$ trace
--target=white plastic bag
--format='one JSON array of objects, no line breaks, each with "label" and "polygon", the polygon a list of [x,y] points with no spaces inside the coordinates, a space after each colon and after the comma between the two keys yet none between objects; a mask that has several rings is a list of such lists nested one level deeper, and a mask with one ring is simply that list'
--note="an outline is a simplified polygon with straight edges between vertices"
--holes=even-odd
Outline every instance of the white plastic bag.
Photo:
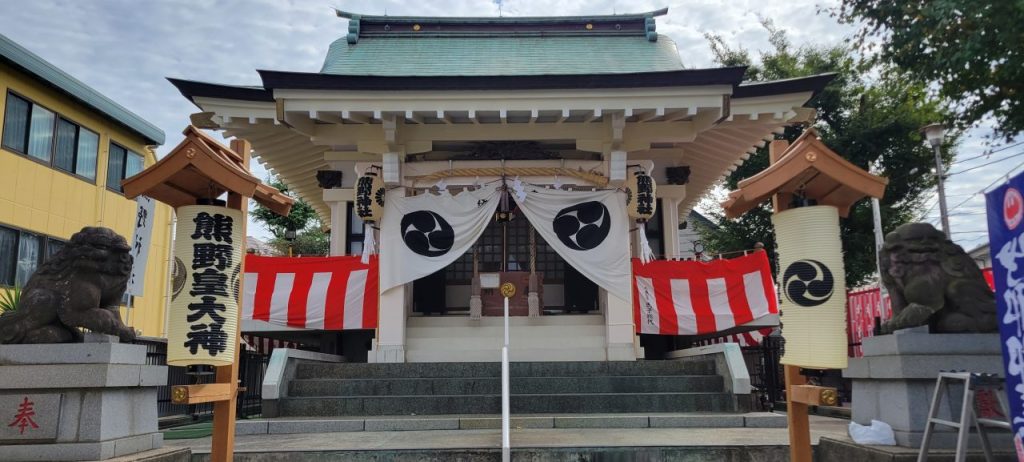
[{"label": "white plastic bag", "polygon": [[892,427],[884,422],[876,420],[872,420],[870,426],[865,426],[851,421],[849,425],[849,433],[854,442],[859,444],[874,445],[896,445]]}]

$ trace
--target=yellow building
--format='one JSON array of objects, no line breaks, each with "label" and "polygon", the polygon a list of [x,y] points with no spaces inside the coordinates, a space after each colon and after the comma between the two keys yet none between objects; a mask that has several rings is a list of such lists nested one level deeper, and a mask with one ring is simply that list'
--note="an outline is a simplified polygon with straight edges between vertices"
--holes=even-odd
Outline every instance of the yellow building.
[{"label": "yellow building", "polygon": [[[0,34],[0,134],[0,289],[24,285],[42,260],[61,248],[71,235],[86,226],[106,226],[131,240],[137,204],[120,193],[120,181],[156,162],[153,148],[164,143],[164,133],[160,129]],[[122,318],[145,336],[162,336],[165,332],[171,209],[158,203],[146,270],[143,296],[123,299]]]}]

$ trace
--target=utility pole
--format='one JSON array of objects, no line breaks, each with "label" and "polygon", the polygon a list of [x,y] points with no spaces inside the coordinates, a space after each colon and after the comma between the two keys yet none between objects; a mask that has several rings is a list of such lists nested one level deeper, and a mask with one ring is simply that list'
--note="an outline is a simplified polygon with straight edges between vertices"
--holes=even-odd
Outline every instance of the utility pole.
[{"label": "utility pole", "polygon": [[951,233],[944,187],[944,172],[941,157],[941,145],[944,140],[945,128],[944,124],[934,123],[921,128],[922,133],[928,141],[933,150],[936,164],[936,170],[937,188],[940,211],[941,224],[943,231],[946,235],[947,239],[951,239]]}]

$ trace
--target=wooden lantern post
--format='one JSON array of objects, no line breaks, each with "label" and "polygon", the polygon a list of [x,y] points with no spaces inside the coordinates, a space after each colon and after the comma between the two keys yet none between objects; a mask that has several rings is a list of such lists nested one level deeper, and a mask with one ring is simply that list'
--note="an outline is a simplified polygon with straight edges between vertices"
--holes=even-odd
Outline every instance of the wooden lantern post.
[{"label": "wooden lantern post", "polygon": [[[274,188],[264,185],[249,173],[248,165],[251,159],[251,146],[247,141],[239,139],[232,140],[230,150],[195,127],[190,125],[184,132],[185,138],[176,148],[154,165],[122,182],[126,198],[130,199],[142,194],[175,207],[191,205],[205,199],[214,199],[226,193],[228,208],[240,211],[243,217],[248,217],[248,199],[252,198],[278,214],[287,215],[294,201]],[[176,386],[172,387],[172,403],[184,404],[214,403],[214,428],[211,457],[214,462],[227,462],[233,460],[238,383],[241,312],[239,308],[236,327],[227,340],[234,342],[234,355],[229,365],[216,367],[216,382],[208,384]],[[238,297],[244,293],[244,278],[238,277]],[[246,233],[243,219],[241,237],[243,247]],[[239,274],[244,274],[244,257],[241,266]]]},{"label": "wooden lantern post", "polygon": [[[785,140],[772,141],[769,146],[769,167],[756,175],[742,181],[722,205],[728,218],[735,218],[768,200],[772,201],[777,240],[783,238],[784,224],[805,223],[793,219],[807,220],[811,231],[803,230],[824,242],[833,242],[839,246],[837,217],[846,217],[855,203],[865,197],[881,198],[888,180],[873,175],[848,162],[822,143],[813,129],[809,128],[791,145]],[[801,368],[814,369],[844,368],[846,364],[846,335],[841,336],[841,348],[837,347],[835,338],[822,339],[804,334],[799,328],[790,332],[783,326],[783,338],[794,340],[795,348],[808,351],[790,351],[791,345],[788,341],[783,359],[786,388],[787,418],[792,462],[812,462],[812,454],[808,409],[809,405],[834,405],[838,402],[836,389],[810,385],[801,373]],[[797,315],[805,326],[808,320],[817,321],[813,312],[809,317],[806,306],[811,304],[790,301],[782,306],[782,323]],[[799,260],[791,266],[810,262],[817,267],[808,272],[816,277],[829,272],[827,265],[817,261],[818,256],[812,256],[813,260]],[[833,313],[831,318],[821,318],[822,326],[845,331],[845,316],[841,327],[833,324],[838,319]],[[829,295],[811,302],[824,303],[845,291],[845,287],[830,288]],[[832,220],[810,221],[820,215],[817,211],[828,209]],[[832,250],[839,256],[833,264],[842,265],[840,250],[823,246],[817,251]],[[790,295],[784,288],[788,281],[783,274],[779,275],[787,301]],[[821,206],[813,213],[793,215],[811,209],[800,206]],[[835,280],[846,281],[841,272]],[[795,300],[807,301],[801,293]],[[796,310],[787,318],[787,308]],[[788,233],[801,234],[790,227]],[[782,211],[789,217],[784,219],[779,215]],[[832,270],[842,272],[845,268],[839,267]],[[794,200],[802,203],[794,206]]]}]

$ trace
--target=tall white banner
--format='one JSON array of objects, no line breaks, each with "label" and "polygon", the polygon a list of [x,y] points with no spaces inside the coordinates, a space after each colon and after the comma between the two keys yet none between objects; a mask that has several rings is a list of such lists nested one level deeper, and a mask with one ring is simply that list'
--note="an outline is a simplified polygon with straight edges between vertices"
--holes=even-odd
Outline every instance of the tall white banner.
[{"label": "tall white banner", "polygon": [[630,300],[631,282],[629,221],[626,211],[625,195],[615,190],[597,191],[566,191],[527,187],[524,195],[520,194],[517,203],[529,221],[552,249],[587,278],[622,300]]},{"label": "tall white banner", "polygon": [[453,195],[443,191],[438,195],[428,193],[411,197],[401,197],[391,192],[387,194],[381,227],[380,252],[380,290],[384,291],[431,274],[447,266],[466,253],[478,239],[492,219],[498,204],[498,187],[489,186],[475,191],[463,191]]},{"label": "tall white banner", "polygon": [[133,258],[133,265],[127,285],[127,293],[137,297],[143,296],[145,279],[145,273],[151,241],[152,230],[154,224],[155,200],[146,196],[137,196],[137,211],[135,219],[135,227],[131,243],[130,254]]}]

